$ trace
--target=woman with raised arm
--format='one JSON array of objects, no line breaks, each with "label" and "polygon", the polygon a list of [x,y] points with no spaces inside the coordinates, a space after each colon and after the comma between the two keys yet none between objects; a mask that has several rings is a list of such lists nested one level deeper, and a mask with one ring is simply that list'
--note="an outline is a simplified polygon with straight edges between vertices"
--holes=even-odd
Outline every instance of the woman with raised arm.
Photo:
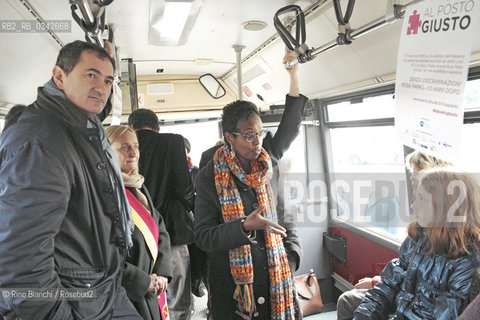
[{"label": "woman with raised arm", "polygon": [[[246,101],[236,101],[226,106],[223,110],[222,121],[225,144],[217,150],[214,156],[199,173],[197,177],[197,194],[195,208],[195,240],[198,247],[207,252],[209,295],[209,307],[213,320],[232,319],[297,319],[302,317],[296,302],[292,274],[300,264],[301,250],[293,224],[283,224],[277,214],[275,197],[270,182],[272,171],[272,161],[278,161],[298,133],[303,111],[307,98],[299,94],[296,72],[298,65],[289,70],[291,81],[290,92],[286,99],[286,107],[279,129],[273,138],[263,127],[258,109],[253,103]],[[294,59],[289,52],[283,61]]]}]

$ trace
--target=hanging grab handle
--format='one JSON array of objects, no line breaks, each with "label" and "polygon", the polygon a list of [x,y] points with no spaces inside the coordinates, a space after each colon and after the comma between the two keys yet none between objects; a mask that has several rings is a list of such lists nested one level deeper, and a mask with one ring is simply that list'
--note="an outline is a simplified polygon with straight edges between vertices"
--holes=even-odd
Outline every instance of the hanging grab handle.
[{"label": "hanging grab handle", "polygon": [[355,0],[349,0],[346,12],[344,16],[341,7],[340,0],[333,0],[333,3],[338,24],[339,31],[337,39],[337,43],[340,45],[349,44],[353,43],[350,35],[351,30],[350,26],[349,21],[353,11]]},{"label": "hanging grab handle", "polygon": [[[302,63],[312,60],[314,57],[306,44],[305,45],[306,40],[305,21],[304,14],[302,10],[299,6],[295,5],[289,5],[282,8],[277,11],[274,16],[274,26],[287,48],[291,50],[297,58],[298,61]],[[291,33],[282,23],[279,18],[280,15],[290,12],[294,12],[295,16],[295,37],[293,37]],[[288,68],[292,67],[295,63],[294,62],[287,63],[286,66]]]},{"label": "hanging grab handle", "polygon": [[355,0],[349,0],[347,7],[347,10],[344,17],[342,14],[342,10],[341,7],[340,0],[334,0],[333,3],[337,19],[338,24],[348,24],[353,11],[354,3],[355,5]]},{"label": "hanging grab handle", "polygon": [[[87,42],[95,43],[100,46],[104,46],[101,36],[106,27],[105,20],[105,7],[114,1],[112,0],[97,0],[90,3],[86,0],[69,0],[71,7],[71,13],[73,18],[85,33],[85,38]],[[82,17],[79,16],[76,11],[78,8],[81,13]]]},{"label": "hanging grab handle", "polygon": [[[340,45],[349,44],[354,40],[380,27],[384,26],[393,22],[397,19],[402,19],[407,7],[423,0],[412,0],[406,5],[400,5],[394,4],[393,7],[394,16],[388,15],[376,19],[354,30],[350,29],[349,23],[353,10],[355,0],[349,0],[345,17],[342,13],[340,5],[340,0],[333,0],[336,15],[339,25],[339,33],[337,38],[317,48],[308,48],[305,43],[305,25],[303,11],[297,6],[291,5],[278,10],[274,17],[274,25],[285,45],[297,55],[297,60],[290,61],[285,65],[287,69],[299,62],[303,63],[311,60],[321,53],[331,49]],[[280,22],[278,15],[290,11],[295,11],[297,22],[297,38],[295,39]],[[302,34],[302,27],[303,29],[303,37]]]},{"label": "hanging grab handle", "polygon": [[[306,39],[305,24],[304,16],[303,12],[299,6],[295,5],[289,5],[278,10],[274,16],[274,26],[287,47],[293,51],[300,47],[304,44]],[[291,34],[279,19],[279,15],[284,14],[290,12],[295,12],[296,24],[296,35],[294,38]]]}]

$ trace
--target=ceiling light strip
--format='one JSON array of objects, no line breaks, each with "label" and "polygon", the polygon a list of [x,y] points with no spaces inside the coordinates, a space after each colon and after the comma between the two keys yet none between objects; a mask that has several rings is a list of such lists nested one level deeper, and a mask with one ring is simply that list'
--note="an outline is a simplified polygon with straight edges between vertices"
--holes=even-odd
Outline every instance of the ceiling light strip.
[{"label": "ceiling light strip", "polygon": [[[29,2],[28,0],[18,0],[18,2],[22,4],[31,15],[39,22],[43,25],[47,25],[45,21]],[[47,28],[46,30],[57,44],[62,48],[63,48],[64,44],[54,32]]]}]

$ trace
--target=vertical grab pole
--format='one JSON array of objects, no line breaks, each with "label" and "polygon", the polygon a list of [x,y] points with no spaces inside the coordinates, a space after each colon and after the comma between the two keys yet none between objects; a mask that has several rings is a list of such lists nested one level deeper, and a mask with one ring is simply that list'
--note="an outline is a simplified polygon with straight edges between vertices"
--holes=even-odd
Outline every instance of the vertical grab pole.
[{"label": "vertical grab pole", "polygon": [[136,71],[136,67],[131,58],[128,58],[128,68],[129,84],[130,100],[132,112],[138,109],[138,94],[137,90]]},{"label": "vertical grab pole", "polygon": [[241,52],[245,47],[246,46],[238,45],[233,45],[233,47],[236,53],[237,69],[237,80],[238,96],[238,100],[243,100],[242,80],[241,61]]}]

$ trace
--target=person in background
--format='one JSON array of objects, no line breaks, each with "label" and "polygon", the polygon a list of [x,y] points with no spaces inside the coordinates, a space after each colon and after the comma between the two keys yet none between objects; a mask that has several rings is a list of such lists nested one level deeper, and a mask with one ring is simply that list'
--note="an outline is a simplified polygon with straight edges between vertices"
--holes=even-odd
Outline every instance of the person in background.
[{"label": "person in background", "polygon": [[[198,297],[203,297],[206,293],[206,289],[204,284],[206,275],[206,257],[205,253],[196,246],[194,242],[188,245],[188,249],[190,257],[191,283],[191,289],[193,294]],[[190,156],[191,146],[190,141],[186,138],[184,138],[188,165],[193,184],[195,191],[195,181],[199,170],[197,166],[194,165],[192,160]],[[194,313],[194,301],[192,298],[192,313]]]},{"label": "person in background", "polygon": [[214,154],[220,147],[224,145],[224,140],[222,139],[216,142],[214,146],[202,152],[201,158],[199,164],[199,169],[201,169],[212,159]]},{"label": "person in background", "polygon": [[173,274],[172,281],[168,284],[169,310],[171,319],[179,320],[190,319],[192,302],[191,289],[190,258],[187,245],[193,242],[193,212],[195,197],[186,155],[184,138],[179,134],[159,133],[159,123],[157,115],[153,111],[146,109],[138,109],[130,114],[128,121],[129,125],[135,130],[138,138],[140,152],[139,171],[145,178],[145,184],[150,192],[155,208],[159,211],[163,218],[170,237],[172,257],[171,261]]},{"label": "person in background", "polygon": [[473,279],[477,273],[480,238],[480,186],[474,174],[457,171],[451,167],[429,169],[420,175],[415,200],[412,206],[414,221],[408,226],[408,236],[399,248],[399,257],[390,261],[381,273],[382,281],[369,290],[354,314],[354,320],[371,319],[386,319],[392,314],[399,318],[414,319],[456,319],[466,306]]},{"label": "person in background", "polygon": [[111,92],[115,63],[104,49],[84,41],[76,41],[65,45],[60,51],[52,73],[52,79],[38,89],[38,97],[34,103],[23,110],[21,117],[3,132],[0,141],[0,210],[1,214],[0,233],[0,288],[26,289],[41,292],[58,290],[89,293],[91,298],[33,300],[21,296],[0,299],[0,318],[9,319],[141,319],[121,284],[123,268],[128,249],[132,246],[132,233],[134,225],[131,217],[118,163],[97,115],[102,112]]},{"label": "person in background", "polygon": [[26,107],[27,106],[20,104],[16,104],[18,105],[14,105],[7,113],[4,119],[4,130],[9,126],[16,122]]},{"label": "person in background", "polygon": [[[306,97],[299,95],[296,79],[296,67],[289,70],[292,80],[290,93],[287,97],[285,112],[276,135],[264,141],[268,131],[263,128],[258,109],[254,104],[246,101],[236,101],[224,107],[222,120],[225,145],[220,147],[213,157],[199,173],[197,180],[197,194],[195,208],[195,241],[198,247],[207,252],[209,307],[213,319],[290,319],[301,318],[301,313],[296,302],[292,274],[300,264],[301,250],[294,226],[290,225],[284,228],[279,223],[276,208],[276,197],[273,193],[270,181],[272,170],[272,158],[276,161],[281,157],[298,132]],[[284,59],[295,59],[290,54]]]},{"label": "person in background", "polygon": [[195,183],[196,177],[198,173],[199,169],[196,165],[194,165],[192,160],[190,156],[191,149],[191,145],[190,141],[186,138],[184,138],[185,146],[185,150],[187,158],[188,167],[192,180],[194,190],[195,192]]},{"label": "person in background", "polygon": [[[366,292],[370,289],[377,283],[382,281],[380,276],[376,274],[373,278],[367,277],[359,280],[354,289],[344,292],[337,301],[337,320],[352,320],[356,309],[360,304],[365,296]],[[406,166],[410,174],[410,178],[413,188],[416,189],[418,185],[418,181],[422,171],[432,168],[439,167],[449,166],[452,164],[419,151],[414,151],[407,155],[405,159]]]},{"label": "person in background", "polygon": [[458,320],[465,320],[480,319],[480,294],[478,294],[480,290],[479,288],[480,282],[480,272],[477,271],[474,282],[473,281],[472,286],[470,294],[470,301],[468,305],[465,309],[457,319]]},{"label": "person in background", "polygon": [[125,270],[123,274],[122,286],[126,289],[128,297],[144,320],[162,319],[161,314],[163,305],[159,305],[158,295],[165,294],[168,281],[172,277],[170,240],[161,216],[154,207],[147,189],[143,183],[144,179],[138,172],[138,162],[139,158],[138,141],[134,130],[126,126],[113,125],[106,128],[107,136],[119,161],[126,192],[132,211],[135,227],[132,238],[133,244],[126,261]]},{"label": "person in background", "polygon": [[410,173],[410,181],[411,179],[413,189],[416,190],[418,183],[419,177],[424,170],[439,167],[451,166],[451,164],[445,161],[422,152],[418,151],[415,151],[407,155],[406,160],[405,159],[407,168]]}]

